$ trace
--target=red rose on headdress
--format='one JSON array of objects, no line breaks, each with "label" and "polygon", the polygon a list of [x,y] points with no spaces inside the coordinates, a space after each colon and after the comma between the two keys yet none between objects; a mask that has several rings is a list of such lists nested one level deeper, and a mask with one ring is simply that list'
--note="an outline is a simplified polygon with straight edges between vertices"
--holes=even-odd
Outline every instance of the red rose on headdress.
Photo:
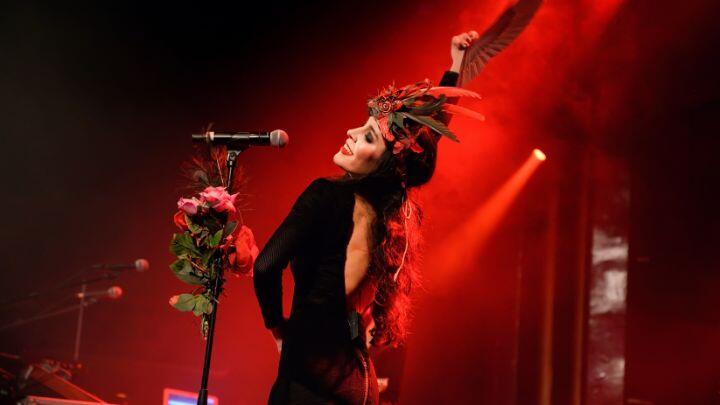
[{"label": "red rose on headdress", "polygon": [[398,89],[391,85],[381,91],[377,97],[368,101],[371,115],[377,119],[381,132],[385,140],[393,143],[393,154],[397,154],[407,149],[420,154],[424,149],[416,142],[418,134],[410,133],[402,121],[394,120],[395,124],[392,131],[390,127],[389,118],[392,118],[391,114],[396,113],[404,107],[404,113],[431,117],[444,101],[427,92],[433,87],[429,80],[425,79],[424,81],[402,87]]},{"label": "red rose on headdress", "polygon": [[383,114],[388,114],[393,111],[394,111],[393,104],[390,100],[384,99],[382,99],[377,103],[379,112]]},{"label": "red rose on headdress", "polygon": [[385,116],[393,112],[399,110],[403,106],[402,102],[397,100],[391,96],[380,96],[374,99],[368,101],[368,107],[374,109],[381,116]]}]

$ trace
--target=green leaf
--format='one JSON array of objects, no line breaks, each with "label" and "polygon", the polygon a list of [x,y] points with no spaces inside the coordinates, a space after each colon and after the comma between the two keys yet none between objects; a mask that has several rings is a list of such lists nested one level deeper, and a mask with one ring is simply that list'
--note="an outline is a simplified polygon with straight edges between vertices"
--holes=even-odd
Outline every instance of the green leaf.
[{"label": "green leaf", "polygon": [[184,312],[189,311],[194,309],[196,301],[196,297],[192,294],[185,293],[178,295],[178,301],[172,306],[177,309]]},{"label": "green leaf", "polygon": [[216,252],[216,250],[212,249],[203,253],[202,258],[201,256],[201,261],[203,268],[208,269],[211,261],[211,260]]},{"label": "green leaf", "polygon": [[198,295],[195,299],[195,305],[193,309],[193,313],[197,316],[204,314],[210,314],[213,310],[213,306],[209,299],[204,295]]},{"label": "green leaf", "polygon": [[391,113],[389,116],[389,125],[390,127],[393,123],[394,125],[400,128],[403,128],[403,117],[398,113]]},{"label": "green leaf", "polygon": [[192,234],[197,234],[201,232],[202,232],[203,228],[199,225],[192,221],[190,217],[186,215],[186,220],[189,229]]},{"label": "green leaf", "polygon": [[186,255],[192,257],[199,257],[199,252],[195,246],[192,237],[189,233],[185,232],[186,233],[180,233],[174,234],[171,243],[170,247],[170,251],[176,256]]},{"label": "green leaf", "polygon": [[227,236],[232,234],[234,232],[238,225],[238,222],[234,221],[230,221],[225,227],[224,231],[223,236]]},{"label": "green leaf", "polygon": [[213,234],[212,236],[207,239],[207,245],[212,248],[213,248],[217,247],[220,243],[223,237],[223,232],[225,232],[221,229]]},{"label": "green leaf", "polygon": [[188,284],[195,285],[203,285],[204,277],[195,270],[190,262],[186,259],[179,259],[170,265],[171,270],[173,271],[177,278],[184,282]]}]

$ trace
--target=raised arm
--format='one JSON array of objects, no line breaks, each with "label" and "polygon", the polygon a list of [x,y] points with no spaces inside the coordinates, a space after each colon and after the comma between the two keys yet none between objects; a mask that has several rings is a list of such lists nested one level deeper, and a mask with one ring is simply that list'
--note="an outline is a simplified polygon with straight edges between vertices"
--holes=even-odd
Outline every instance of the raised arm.
[{"label": "raised arm", "polygon": [[[451,42],[451,53],[452,65],[444,74],[439,83],[439,86],[446,87],[456,87],[459,79],[459,73],[465,53],[465,51],[478,37],[478,33],[475,31],[470,31],[453,36]],[[448,115],[443,120],[444,124],[448,125],[452,116]],[[458,100],[457,98],[449,98],[448,103],[456,104]]]},{"label": "raised arm", "polygon": [[438,86],[456,86],[459,78],[459,73],[465,53],[465,51],[479,36],[476,31],[469,31],[453,36],[451,40],[451,45],[450,54],[452,62],[451,66],[444,74]]},{"label": "raised arm", "polygon": [[265,325],[269,330],[279,327],[283,321],[282,304],[282,272],[297,253],[304,243],[311,239],[313,230],[320,226],[323,220],[323,215],[328,205],[328,199],[326,194],[330,181],[326,179],[316,179],[303,191],[294,204],[290,212],[273,234],[260,253],[254,265],[254,274],[253,278],[255,291],[261,310]]},{"label": "raised arm", "polygon": [[450,52],[451,54],[452,64],[449,71],[459,74],[464,56],[467,49],[479,38],[479,34],[476,31],[472,30],[467,32],[461,33],[452,37],[451,42],[451,48]]},{"label": "raised arm", "polygon": [[467,31],[454,36],[450,42],[450,57],[452,60],[452,64],[440,80],[440,84],[437,86],[445,86],[449,87],[453,86],[457,86],[458,79],[460,76],[460,68],[462,65],[462,61],[465,56],[465,50],[480,37],[476,31]]}]

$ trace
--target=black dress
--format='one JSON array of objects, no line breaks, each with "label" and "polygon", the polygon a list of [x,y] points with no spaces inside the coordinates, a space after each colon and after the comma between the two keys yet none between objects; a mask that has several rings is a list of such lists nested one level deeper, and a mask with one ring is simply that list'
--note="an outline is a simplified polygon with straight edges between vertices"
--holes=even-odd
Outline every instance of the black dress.
[{"label": "black dress", "polygon": [[[347,248],[353,229],[354,191],[349,185],[322,178],[312,182],[298,198],[288,215],[263,248],[254,266],[254,285],[266,328],[284,326],[284,337],[277,378],[272,388],[269,399],[269,404],[359,404],[374,405],[379,403],[377,380],[364,340],[363,326],[356,312],[348,312],[345,291],[345,278],[344,271]],[[282,312],[282,271],[290,261],[295,285],[290,317],[285,321]],[[453,86],[457,79],[457,73],[446,72],[440,85]]]}]

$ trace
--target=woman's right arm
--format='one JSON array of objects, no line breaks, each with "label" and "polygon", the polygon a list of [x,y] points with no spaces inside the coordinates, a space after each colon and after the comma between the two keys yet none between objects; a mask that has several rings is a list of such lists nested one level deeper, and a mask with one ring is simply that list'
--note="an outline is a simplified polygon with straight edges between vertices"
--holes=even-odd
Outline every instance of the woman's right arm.
[{"label": "woman's right arm", "polygon": [[[451,42],[451,52],[452,65],[444,74],[439,82],[439,86],[446,87],[456,87],[459,79],[459,73],[466,50],[473,42],[477,40],[479,36],[476,31],[469,31],[452,37]],[[446,115],[441,121],[446,125],[450,124],[451,115]],[[458,97],[448,98],[448,103],[455,104],[458,102]]]},{"label": "woman's right arm", "polygon": [[472,30],[471,31],[465,32],[452,37],[451,44],[451,54],[452,64],[449,71],[459,73],[465,53],[466,49],[470,47],[471,44],[479,38],[479,34],[476,31]]},{"label": "woman's right arm", "polygon": [[297,199],[290,212],[268,241],[258,256],[254,265],[253,283],[262,314],[265,326],[269,329],[277,330],[282,327],[283,320],[282,305],[282,272],[287,266],[289,262],[297,253],[302,244],[313,239],[313,232],[317,231],[323,219],[323,214],[326,210],[328,197],[326,194],[330,181],[326,179],[315,179]]}]

